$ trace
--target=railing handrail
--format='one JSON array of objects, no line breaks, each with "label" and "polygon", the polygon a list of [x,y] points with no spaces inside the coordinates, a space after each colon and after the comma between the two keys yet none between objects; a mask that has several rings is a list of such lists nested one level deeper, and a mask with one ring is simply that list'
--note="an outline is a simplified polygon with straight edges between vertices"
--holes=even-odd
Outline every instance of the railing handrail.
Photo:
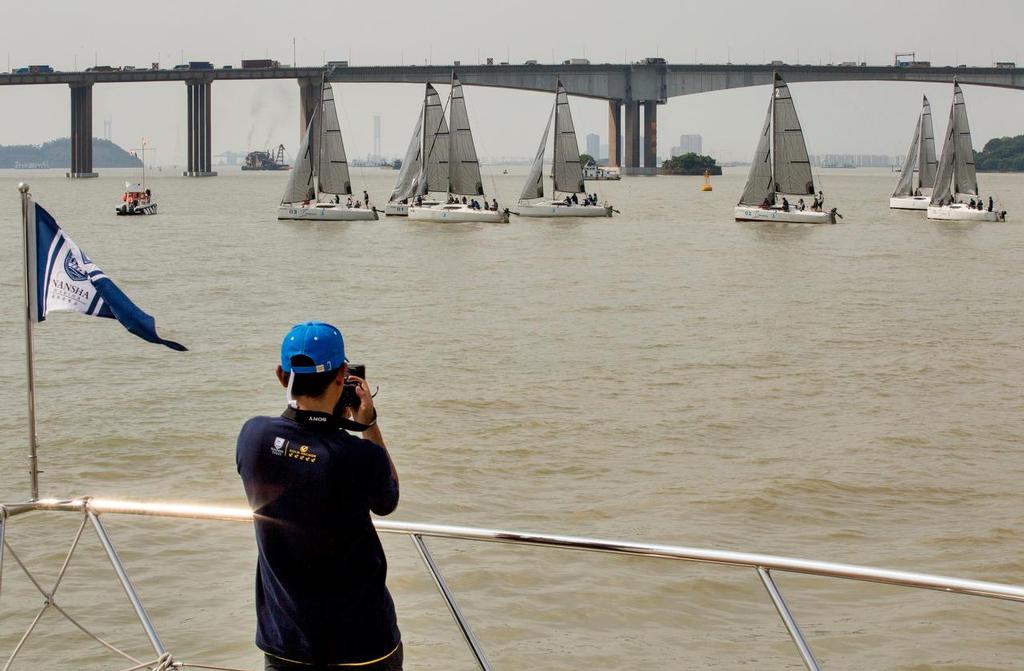
[{"label": "railing handrail", "polygon": [[[374,519],[375,525],[379,532],[452,539],[502,543],[628,555],[775,570],[784,572],[860,581],[1024,602],[1024,587],[1014,585],[915,572],[903,571],[758,553],[730,551],[691,547],[471,527]],[[87,510],[97,514],[120,514],[242,522],[252,521],[252,511],[241,507],[169,503],[155,503],[82,497],[73,499],[44,499],[25,503],[3,505],[7,515],[12,516],[38,510],[71,511],[81,512]]]}]

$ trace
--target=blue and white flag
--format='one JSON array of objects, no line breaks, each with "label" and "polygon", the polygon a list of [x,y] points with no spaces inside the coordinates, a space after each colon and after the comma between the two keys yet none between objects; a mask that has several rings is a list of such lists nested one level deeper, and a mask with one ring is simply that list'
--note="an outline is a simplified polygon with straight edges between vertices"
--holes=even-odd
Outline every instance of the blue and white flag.
[{"label": "blue and white flag", "polygon": [[28,246],[29,308],[32,321],[41,323],[50,312],[61,311],[77,312],[93,316],[116,319],[130,332],[147,341],[164,345],[177,351],[188,351],[182,344],[160,338],[156,332],[155,319],[135,305],[85,254],[63,231],[48,212],[40,205],[30,202],[29,214],[34,213],[34,225],[28,225]]}]

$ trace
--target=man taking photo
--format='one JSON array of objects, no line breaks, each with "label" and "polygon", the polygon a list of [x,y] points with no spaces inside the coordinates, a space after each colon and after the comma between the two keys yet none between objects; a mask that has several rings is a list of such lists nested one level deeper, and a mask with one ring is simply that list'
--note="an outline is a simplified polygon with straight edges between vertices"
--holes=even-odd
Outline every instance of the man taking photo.
[{"label": "man taking photo", "polygon": [[[258,551],[256,583],[257,645],[265,654],[265,671],[315,671],[351,667],[360,671],[402,671],[403,653],[393,601],[386,587],[387,562],[369,513],[388,515],[397,507],[399,496],[398,476],[382,437],[373,400],[365,380],[349,375],[341,331],[324,322],[308,322],[294,326],[282,342],[278,379],[289,391],[289,405],[280,417],[254,417],[244,424],[237,441],[236,462],[253,515]],[[339,404],[346,386],[346,377],[356,394]],[[363,432],[362,440],[348,433],[345,428]]]}]

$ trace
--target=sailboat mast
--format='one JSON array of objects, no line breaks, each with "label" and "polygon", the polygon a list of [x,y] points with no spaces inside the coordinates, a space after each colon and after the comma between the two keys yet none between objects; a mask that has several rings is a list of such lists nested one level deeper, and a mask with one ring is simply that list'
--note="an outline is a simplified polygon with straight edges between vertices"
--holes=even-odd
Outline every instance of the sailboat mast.
[{"label": "sailboat mast", "polygon": [[[456,135],[450,133],[448,144],[447,169],[448,167],[447,178],[447,187],[449,196],[452,191],[451,171],[452,165],[452,151]],[[454,89],[456,78],[455,73],[453,69],[451,77],[449,99],[446,107],[452,110],[452,102],[454,98]],[[452,124],[448,126],[450,132],[458,129],[453,129]]]},{"label": "sailboat mast", "polygon": [[[428,159],[427,148],[427,114],[429,95],[429,89],[430,83],[428,82],[425,89],[422,116],[421,143],[422,147],[420,165],[420,184],[426,184]],[[428,191],[423,191],[424,196]],[[421,187],[417,187],[418,192]]]},{"label": "sailboat mast", "polygon": [[[560,127],[558,109],[558,90],[556,86],[556,94],[553,113],[554,117],[553,157],[552,170],[552,178],[553,182],[552,189],[552,196],[557,199],[557,182],[555,175],[559,161]],[[558,86],[562,85],[558,80]]]},{"label": "sailboat mast", "polygon": [[322,172],[322,168],[323,148],[325,143],[323,140],[324,129],[326,125],[324,118],[324,89],[326,85],[326,74],[323,74],[321,83],[319,109],[320,107],[320,122],[317,135],[318,139],[316,169],[314,172],[314,183],[317,200],[319,200],[319,195],[321,191],[320,184],[320,176]]},{"label": "sailboat mast", "polygon": [[771,159],[769,164],[771,169],[771,197],[772,195],[771,203],[775,202],[776,185],[775,166],[775,161],[777,156],[776,149],[776,136],[775,132],[776,120],[776,95],[778,88],[778,75],[774,72],[770,104],[770,124],[769,128],[771,147]]}]

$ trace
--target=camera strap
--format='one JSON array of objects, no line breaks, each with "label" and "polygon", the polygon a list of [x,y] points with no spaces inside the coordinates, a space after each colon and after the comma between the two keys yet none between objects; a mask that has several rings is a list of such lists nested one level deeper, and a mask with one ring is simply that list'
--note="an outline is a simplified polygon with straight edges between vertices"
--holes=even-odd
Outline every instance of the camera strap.
[{"label": "camera strap", "polygon": [[362,432],[376,424],[376,410],[374,407],[374,418],[370,424],[363,424],[347,418],[341,417],[331,413],[302,410],[289,405],[281,416],[303,425],[333,429],[344,429],[348,431]]}]

